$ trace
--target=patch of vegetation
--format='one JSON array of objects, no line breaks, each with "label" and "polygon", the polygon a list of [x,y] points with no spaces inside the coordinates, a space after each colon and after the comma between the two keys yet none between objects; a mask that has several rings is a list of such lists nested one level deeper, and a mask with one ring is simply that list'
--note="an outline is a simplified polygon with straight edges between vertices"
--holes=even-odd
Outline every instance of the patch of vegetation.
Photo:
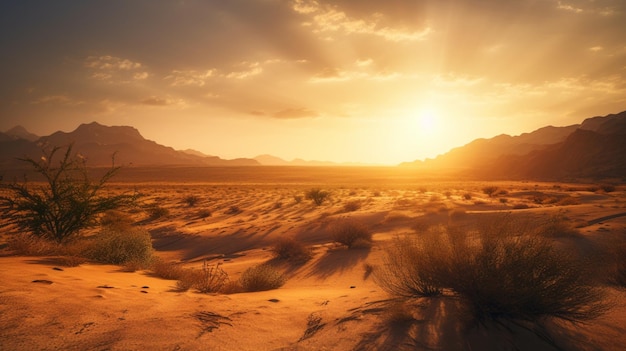
[{"label": "patch of vegetation", "polygon": [[101,195],[106,184],[118,171],[120,167],[112,167],[99,179],[94,181],[89,177],[84,156],[72,152],[72,145],[65,148],[65,153],[57,161],[57,155],[63,148],[55,146],[48,151],[43,149],[43,156],[37,160],[30,158],[20,158],[44,179],[44,185],[30,185],[26,180],[22,183],[0,183],[0,189],[5,195],[0,196],[0,211],[8,223],[15,225],[19,229],[40,237],[61,243],[69,241],[78,235],[81,230],[96,225],[98,215],[112,209],[118,208],[133,202],[135,197],[127,195]]},{"label": "patch of vegetation", "polygon": [[150,268],[153,273],[158,277],[165,279],[172,280],[179,280],[185,274],[186,270],[183,266],[178,263],[174,262],[168,262],[161,260],[163,259],[155,258]]},{"label": "patch of vegetation", "polygon": [[312,256],[311,250],[303,244],[293,238],[289,237],[280,237],[276,242],[272,248],[272,252],[274,253],[275,257],[281,260],[285,260],[290,261],[296,263],[300,263],[308,261]]},{"label": "patch of vegetation", "polygon": [[200,201],[200,197],[199,197],[196,195],[188,195],[183,198],[183,202],[189,207],[193,207]]},{"label": "patch of vegetation", "polygon": [[504,320],[540,322],[545,318],[550,317],[576,322],[594,318],[606,311],[607,305],[602,302],[603,292],[596,286],[586,265],[572,255],[554,248],[546,238],[526,232],[534,225],[517,221],[506,215],[482,224],[475,230],[471,231],[450,227],[437,227],[418,237],[396,238],[386,252],[384,264],[375,271],[375,276],[381,287],[393,295],[405,297],[425,297],[442,295],[458,298],[466,305],[474,321],[482,323],[488,320]]},{"label": "patch of vegetation", "polygon": [[242,274],[239,281],[244,291],[249,292],[262,291],[276,289],[282,286],[285,282],[285,277],[275,268],[266,264],[256,265],[245,270]]},{"label": "patch of vegetation", "polygon": [[235,205],[231,205],[225,212],[225,214],[232,215],[236,215],[242,213],[243,211],[242,209]]},{"label": "patch of vegetation", "polygon": [[368,227],[361,223],[353,220],[343,220],[335,223],[330,229],[331,236],[333,240],[350,248],[363,247],[367,247],[371,246],[372,238],[372,234]]},{"label": "patch of vegetation", "polygon": [[346,202],[343,207],[344,211],[347,212],[351,212],[359,210],[362,206],[362,204],[360,200],[353,200]]},{"label": "patch of vegetation", "polygon": [[164,218],[169,216],[170,215],[170,211],[166,208],[158,205],[159,204],[152,204],[148,206],[146,210],[150,219],[153,220]]},{"label": "patch of vegetation", "polygon": [[312,200],[315,205],[318,206],[322,205],[330,196],[330,193],[326,191],[322,190],[318,188],[314,188],[309,190],[305,193],[305,198],[309,200]]},{"label": "patch of vegetation", "polygon": [[126,229],[110,228],[105,227],[94,237],[92,242],[86,253],[87,257],[95,261],[103,263],[121,265],[127,265],[139,268],[147,268],[151,266],[154,252],[151,241],[150,234],[145,230],[133,228]]},{"label": "patch of vegetation", "polygon": [[211,265],[206,262],[205,260],[201,269],[184,269],[182,270],[177,282],[177,290],[182,291],[186,291],[192,288],[196,289],[199,293],[218,293],[226,286],[229,281],[229,275],[221,268],[221,264]]},{"label": "patch of vegetation", "polygon": [[483,193],[484,193],[490,197],[496,196],[495,195],[498,190],[498,187],[496,186],[487,186],[483,188],[482,189]]}]

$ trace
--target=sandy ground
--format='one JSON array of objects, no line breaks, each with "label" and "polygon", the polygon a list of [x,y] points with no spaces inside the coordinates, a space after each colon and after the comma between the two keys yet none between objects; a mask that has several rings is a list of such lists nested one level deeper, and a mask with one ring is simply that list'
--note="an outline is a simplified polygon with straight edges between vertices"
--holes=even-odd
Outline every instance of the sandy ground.
[{"label": "sandy ground", "polygon": [[[462,306],[449,299],[416,300],[402,303],[392,300],[374,281],[368,268],[380,264],[385,243],[396,235],[415,235],[415,229],[430,224],[473,220],[494,212],[510,212],[541,217],[560,212],[576,225],[585,240],[601,240],[604,236],[626,234],[626,199],[623,187],[612,193],[598,192],[586,185],[574,184],[503,182],[498,183],[411,181],[362,178],[353,181],[338,176],[331,181],[283,177],[272,183],[267,176],[257,183],[249,174],[245,180],[185,181],[123,182],[112,184],[111,189],[123,191],[135,189],[141,193],[143,206],[133,212],[133,218],[151,233],[157,255],[166,260],[179,261],[190,267],[200,267],[204,261],[220,263],[234,280],[248,267],[272,259],[271,246],[280,236],[291,236],[313,247],[314,258],[302,265],[286,265],[282,267],[288,279],[283,287],[271,291],[222,295],[175,291],[176,282],[155,277],[150,271],[124,272],[120,267],[87,263],[77,267],[63,267],[52,257],[17,257],[5,248],[0,254],[0,350],[434,350],[559,350],[528,331],[511,326],[513,333],[503,329],[466,328]],[[613,306],[607,314],[582,326],[550,322],[549,333],[562,350],[623,350],[626,343],[626,291],[613,287],[606,287]],[[368,249],[347,249],[333,244],[327,229],[333,222],[344,217],[356,218],[369,226],[374,233],[374,245]],[[333,197],[326,203],[318,207],[302,197],[305,191],[316,186],[330,190]],[[169,210],[169,216],[151,220],[143,209],[154,203]],[[413,319],[399,323],[389,316],[397,309],[413,311]],[[480,190],[490,183],[508,191],[490,198]],[[201,200],[192,207],[185,205],[184,197],[195,194]],[[354,211],[346,211],[345,204],[357,201],[361,207]],[[211,216],[202,218],[198,213],[211,211]],[[241,210],[236,215],[229,210],[234,206]]]}]

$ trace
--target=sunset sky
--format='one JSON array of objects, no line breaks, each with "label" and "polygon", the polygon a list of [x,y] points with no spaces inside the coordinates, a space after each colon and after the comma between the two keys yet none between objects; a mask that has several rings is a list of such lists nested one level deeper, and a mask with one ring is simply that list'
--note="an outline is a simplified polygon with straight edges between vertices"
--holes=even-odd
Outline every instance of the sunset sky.
[{"label": "sunset sky", "polygon": [[73,130],[81,123],[97,122],[107,125],[133,125],[147,138],[178,149],[190,148],[225,158],[250,157],[267,153],[289,160],[294,158],[391,164],[434,156],[481,137],[491,137],[503,133],[515,135],[549,125],[562,126],[581,122],[582,118],[626,111],[626,0],[385,0],[318,0],[171,0],[42,1],[4,0],[0,4],[0,132],[19,124],[39,135]]}]

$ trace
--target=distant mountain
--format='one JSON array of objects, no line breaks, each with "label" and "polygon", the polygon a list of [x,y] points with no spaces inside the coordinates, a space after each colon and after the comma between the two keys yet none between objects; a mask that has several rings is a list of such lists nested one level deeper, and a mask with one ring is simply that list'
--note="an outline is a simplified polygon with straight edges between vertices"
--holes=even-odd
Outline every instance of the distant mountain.
[{"label": "distant mountain", "polygon": [[262,154],[264,155],[259,155],[253,158],[257,161],[262,165],[273,166],[373,166],[373,164],[357,163],[340,163],[328,161],[305,160],[298,158],[288,161],[278,157],[266,154]]},{"label": "distant mountain", "polygon": [[588,118],[580,124],[563,127],[545,127],[530,133],[525,133],[519,136],[500,135],[490,139],[478,139],[462,147],[456,148],[434,159],[405,163],[401,166],[421,167],[425,169],[454,171],[483,178],[527,178],[560,179],[615,177],[626,177],[626,111],[617,114]]},{"label": "distant mountain", "polygon": [[[5,132],[4,134],[12,139],[22,139],[30,141],[35,141],[39,139],[39,136],[36,135],[28,131],[23,127],[18,125]],[[1,141],[3,139],[1,138],[0,138]]]},{"label": "distant mountain", "polygon": [[192,149],[186,149],[181,151],[187,154],[203,157],[213,157],[213,156],[205,154],[199,151]]},{"label": "distant mountain", "polygon": [[0,165],[7,167],[19,165],[14,158],[26,156],[36,158],[41,155],[41,145],[63,146],[73,144],[75,151],[86,157],[90,166],[108,166],[112,164],[112,158],[114,154],[116,164],[142,166],[183,165],[192,166],[245,166],[260,165],[257,161],[250,159],[225,160],[215,156],[199,156],[175,150],[144,138],[137,129],[127,126],[105,126],[95,122],[88,124],[82,124],[75,130],[68,133],[59,131],[47,136],[39,138],[35,143],[22,139],[2,142],[0,146]]}]

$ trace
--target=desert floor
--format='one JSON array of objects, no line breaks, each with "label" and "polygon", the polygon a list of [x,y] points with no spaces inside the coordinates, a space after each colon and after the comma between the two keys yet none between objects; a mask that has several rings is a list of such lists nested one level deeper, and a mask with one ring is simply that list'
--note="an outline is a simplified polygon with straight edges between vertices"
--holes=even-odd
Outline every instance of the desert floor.
[{"label": "desert floor", "polygon": [[[579,246],[599,242],[612,235],[626,235],[626,197],[624,186],[606,194],[594,185],[533,182],[485,182],[417,177],[413,172],[381,169],[252,167],[196,170],[172,168],[157,170],[146,169],[125,171],[108,187],[114,191],[136,191],[142,194],[140,206],[132,211],[133,220],[151,233],[156,254],[165,260],[179,262],[189,267],[220,263],[234,281],[249,266],[272,260],[271,247],[278,237],[291,236],[313,248],[314,258],[302,265],[283,263],[280,267],[289,279],[280,289],[252,293],[212,294],[176,290],[176,281],[157,278],[149,270],[128,272],[117,266],[86,263],[76,267],[62,267],[56,257],[16,257],[7,247],[8,234],[3,232],[0,255],[0,350],[413,350],[624,350],[626,343],[626,290],[607,285],[606,290],[612,306],[608,313],[583,325],[551,321],[548,328],[553,344],[523,329],[466,326],[461,308],[455,301],[436,299],[396,302],[375,283],[370,268],[380,264],[385,244],[397,235],[419,235],[419,229],[433,224],[475,220],[499,212],[543,218],[560,213],[578,229],[581,237],[560,239]],[[327,228],[341,218],[354,218],[368,225],[374,234],[372,248],[348,249],[333,243]],[[304,197],[306,190],[317,187],[331,192],[330,200],[318,207]],[[169,210],[168,216],[150,220],[145,209],[154,204]],[[411,309],[413,320],[394,322],[393,310]],[[488,184],[507,191],[490,198],[482,190]],[[183,200],[190,195],[197,195],[201,201],[189,207]]]}]

